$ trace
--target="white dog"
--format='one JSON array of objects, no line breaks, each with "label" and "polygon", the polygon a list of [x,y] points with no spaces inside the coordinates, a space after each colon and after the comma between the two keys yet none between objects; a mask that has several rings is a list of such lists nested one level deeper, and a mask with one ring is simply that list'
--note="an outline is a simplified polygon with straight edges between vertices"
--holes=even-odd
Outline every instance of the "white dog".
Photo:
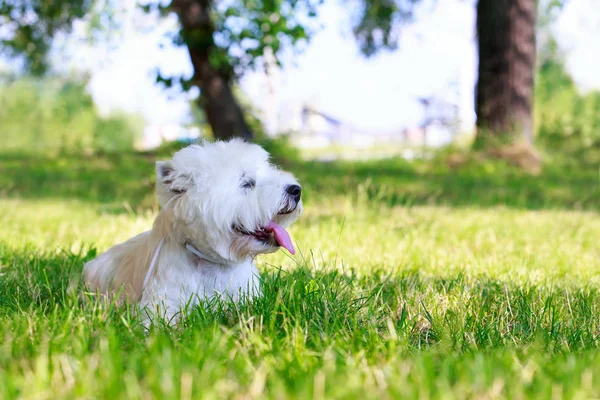
[{"label": "white dog", "polygon": [[252,296],[259,293],[258,273],[253,261],[256,255],[276,251],[281,245],[294,255],[295,250],[285,228],[295,221],[302,212],[301,187],[292,175],[277,169],[269,163],[267,152],[259,146],[238,140],[192,145],[177,152],[171,161],[156,162],[156,192],[162,208],[155,221],[152,229],[110,249],[85,265],[83,272],[85,281],[90,289],[109,296],[119,293],[170,320],[177,315],[183,305],[196,304],[199,300],[221,295],[237,300],[242,296]]}]

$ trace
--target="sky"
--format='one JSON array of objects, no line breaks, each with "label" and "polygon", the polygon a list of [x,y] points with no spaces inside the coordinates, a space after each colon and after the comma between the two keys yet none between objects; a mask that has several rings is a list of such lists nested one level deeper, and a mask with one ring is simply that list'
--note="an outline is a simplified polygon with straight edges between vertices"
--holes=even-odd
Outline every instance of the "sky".
[{"label": "sky", "polygon": [[[361,55],[349,29],[349,14],[336,2],[329,2],[321,8],[319,21],[322,27],[299,57],[284,56],[284,68],[272,78],[276,89],[270,98],[267,94],[265,75],[261,72],[246,73],[240,86],[259,110],[275,103],[279,107],[291,104],[310,103],[324,112],[365,131],[383,133],[418,125],[422,117],[422,110],[416,101],[417,97],[433,95],[455,96],[460,107],[464,130],[474,125],[473,94],[476,78],[475,11],[471,0],[438,0],[435,6],[427,4],[420,9],[416,23],[403,27],[399,49],[393,52],[384,52],[368,60]],[[100,109],[107,113],[116,110],[141,113],[150,124],[177,124],[186,118],[188,111],[188,97],[166,92],[154,83],[156,67],[167,74],[191,74],[191,66],[185,49],[174,48],[165,41],[163,35],[175,26],[175,19],[163,21],[148,32],[140,32],[139,25],[148,24],[136,17],[126,26],[119,47],[110,50],[80,49],[71,57],[71,65],[86,65],[92,72],[90,90]],[[567,58],[567,67],[583,90],[600,89],[600,39],[600,2],[596,0],[572,0],[562,12],[553,29]],[[451,82],[457,83],[458,89],[450,90]]]}]

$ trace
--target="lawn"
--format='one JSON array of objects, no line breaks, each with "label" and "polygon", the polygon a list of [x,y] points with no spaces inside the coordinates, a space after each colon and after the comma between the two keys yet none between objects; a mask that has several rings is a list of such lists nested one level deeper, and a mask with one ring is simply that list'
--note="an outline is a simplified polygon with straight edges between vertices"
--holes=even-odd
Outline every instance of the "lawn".
[{"label": "lawn", "polygon": [[540,176],[532,176],[498,162],[474,162],[454,171],[437,158],[430,161],[383,160],[368,162],[316,163],[278,156],[283,165],[297,174],[305,189],[305,213],[290,231],[299,250],[294,258],[281,252],[259,258],[265,296],[231,310],[198,308],[178,328],[156,328],[147,334],[130,310],[103,305],[83,294],[79,276],[84,262],[113,245],[149,228],[158,209],[152,194],[154,160],[170,152],[39,158],[12,155],[0,158],[0,398],[58,399],[63,398],[232,398],[236,399],[265,398],[596,398],[600,396],[600,197],[600,182],[597,166],[570,162],[550,164]]}]

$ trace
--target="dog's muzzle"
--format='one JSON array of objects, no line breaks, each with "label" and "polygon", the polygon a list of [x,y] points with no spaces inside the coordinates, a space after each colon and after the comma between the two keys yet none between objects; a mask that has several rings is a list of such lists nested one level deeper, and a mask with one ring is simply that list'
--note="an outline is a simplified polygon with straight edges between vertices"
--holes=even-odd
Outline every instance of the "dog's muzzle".
[{"label": "dog's muzzle", "polygon": [[302,189],[299,185],[290,185],[286,187],[286,192],[291,198],[297,202],[299,202],[300,201]]},{"label": "dog's muzzle", "polygon": [[284,205],[278,213],[279,215],[283,215],[291,213],[295,211],[301,199],[302,188],[298,185],[294,184],[292,185],[288,185],[285,190],[285,200]]}]

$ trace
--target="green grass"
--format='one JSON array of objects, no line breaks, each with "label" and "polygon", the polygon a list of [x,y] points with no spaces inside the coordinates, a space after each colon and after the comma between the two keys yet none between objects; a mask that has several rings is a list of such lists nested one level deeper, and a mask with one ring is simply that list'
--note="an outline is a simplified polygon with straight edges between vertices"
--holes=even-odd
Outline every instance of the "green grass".
[{"label": "green grass", "polygon": [[282,159],[282,163],[297,174],[305,188],[306,212],[291,231],[300,253],[293,259],[282,252],[259,258],[265,296],[234,308],[194,308],[180,328],[155,328],[148,335],[130,310],[98,303],[81,293],[80,274],[84,261],[150,226],[157,210],[152,191],[154,154],[122,154],[109,156],[52,158],[0,157],[0,398],[54,399],[59,398],[357,398],[592,398],[600,396],[600,221],[600,184],[597,167],[572,163],[551,165],[537,178],[496,162],[469,165],[455,172],[439,161],[410,163],[390,159],[375,162],[323,164]]}]

